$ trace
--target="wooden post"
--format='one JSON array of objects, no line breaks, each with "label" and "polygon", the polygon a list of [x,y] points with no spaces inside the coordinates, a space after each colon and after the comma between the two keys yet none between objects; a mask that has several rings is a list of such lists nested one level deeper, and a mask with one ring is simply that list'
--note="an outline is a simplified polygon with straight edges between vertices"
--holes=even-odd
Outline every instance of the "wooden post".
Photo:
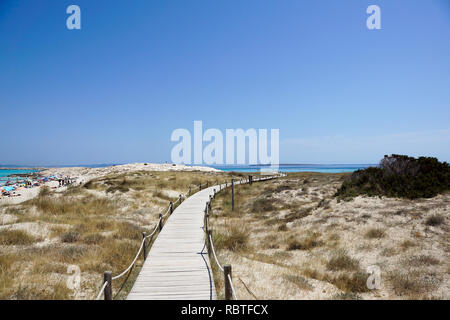
[{"label": "wooden post", "polygon": [[202,188],[202,184],[200,183],[199,188],[201,191]]},{"label": "wooden post", "polygon": [[208,231],[207,229],[207,234],[208,238],[207,240],[208,248],[208,252],[211,252],[211,248],[210,239],[209,241],[211,235],[211,240],[212,238],[212,231],[210,228]]},{"label": "wooden post", "polygon": [[224,281],[225,287],[224,285],[225,291],[225,300],[232,300],[232,293],[231,284],[228,278],[228,276],[229,274],[231,279],[232,277],[232,269],[231,265],[224,265]]},{"label": "wooden post", "polygon": [[112,300],[112,273],[111,271],[107,271],[105,272],[104,273],[104,283],[107,282],[107,284],[104,290],[104,299],[107,300]]},{"label": "wooden post", "polygon": [[180,193],[179,198],[179,203],[180,205],[182,201],[182,197]]},{"label": "wooden post", "polygon": [[190,196],[191,192],[191,187],[189,186],[188,192],[188,196]]},{"label": "wooden post", "polygon": [[208,212],[212,211],[211,210],[211,207],[212,197],[210,194],[210,201],[208,203]]},{"label": "wooden post", "polygon": [[250,175],[249,174],[248,180],[250,185],[252,185],[252,181],[253,183],[252,178],[254,178]]},{"label": "wooden post", "polygon": [[205,229],[208,234],[209,226],[209,215],[208,206],[206,206],[205,211]]},{"label": "wooden post", "polygon": [[144,240],[143,249],[143,258],[144,262],[146,260],[147,252],[146,252],[147,250],[145,241],[146,233],[147,232],[142,232],[143,242]]},{"label": "wooden post", "polygon": [[231,180],[232,196],[232,211],[234,211],[234,179]]},{"label": "wooden post", "polygon": [[173,212],[173,203],[174,202],[170,201],[170,206],[169,204],[170,210],[170,214],[174,213]]},{"label": "wooden post", "polygon": [[209,181],[207,181],[206,184],[206,188],[210,187],[209,186]]},{"label": "wooden post", "polygon": [[216,196],[216,189],[215,188],[213,189],[214,193],[213,198],[217,197]]},{"label": "wooden post", "polygon": [[159,219],[160,217],[159,222],[159,231],[163,230],[162,229],[162,214],[159,214]]}]

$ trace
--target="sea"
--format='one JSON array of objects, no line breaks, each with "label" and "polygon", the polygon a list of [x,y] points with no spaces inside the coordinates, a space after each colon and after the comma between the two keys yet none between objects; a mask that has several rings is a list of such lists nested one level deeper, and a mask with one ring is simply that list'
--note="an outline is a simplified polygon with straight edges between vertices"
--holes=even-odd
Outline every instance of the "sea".
[{"label": "sea", "polygon": [[[336,173],[353,172],[360,169],[365,169],[371,167],[378,166],[375,164],[281,164],[277,167],[279,172],[309,172],[332,173]],[[248,172],[257,172],[270,171],[271,167],[270,166],[252,165],[246,165],[242,166],[210,166],[223,171]]]},{"label": "sea", "polygon": [[[310,172],[333,173],[353,172],[360,169],[364,169],[373,166],[377,166],[374,164],[281,164],[278,168],[278,172]],[[261,172],[270,170],[270,166],[258,165],[223,165],[219,166],[209,166],[224,171],[247,172]],[[5,184],[8,181],[22,180],[20,177],[7,177],[12,174],[25,174],[39,171],[40,170],[26,169],[21,169],[10,168],[6,169],[0,169],[0,186]],[[111,166],[113,164],[94,164],[90,165],[76,165],[86,167],[95,168]]]},{"label": "sea", "polygon": [[22,180],[24,178],[18,177],[8,177],[9,175],[14,174],[26,174],[36,172],[40,170],[26,169],[0,169],[0,186],[4,185],[7,181],[9,181],[14,182],[18,180]]}]

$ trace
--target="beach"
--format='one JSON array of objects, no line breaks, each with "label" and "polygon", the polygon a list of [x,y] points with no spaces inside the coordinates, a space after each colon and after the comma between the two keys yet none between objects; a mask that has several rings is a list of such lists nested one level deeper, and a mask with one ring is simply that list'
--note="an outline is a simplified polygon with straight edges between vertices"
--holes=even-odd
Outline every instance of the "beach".
[{"label": "beach", "polygon": [[[208,167],[198,166],[192,166],[169,164],[141,163],[134,163],[130,164],[118,165],[98,168],[78,167],[45,168],[39,171],[32,169],[19,170],[22,174],[27,172],[37,174],[36,178],[29,178],[34,185],[27,187],[20,183],[28,178],[19,179],[18,183],[11,181],[11,187],[15,188],[10,192],[10,196],[6,196],[0,195],[0,205],[5,204],[17,204],[32,199],[38,195],[41,187],[47,187],[58,192],[64,192],[69,185],[78,185],[83,184],[93,179],[113,174],[122,174],[135,171],[189,171],[212,172],[220,172],[220,170]],[[71,181],[64,186],[60,186],[58,180],[66,178]]]}]

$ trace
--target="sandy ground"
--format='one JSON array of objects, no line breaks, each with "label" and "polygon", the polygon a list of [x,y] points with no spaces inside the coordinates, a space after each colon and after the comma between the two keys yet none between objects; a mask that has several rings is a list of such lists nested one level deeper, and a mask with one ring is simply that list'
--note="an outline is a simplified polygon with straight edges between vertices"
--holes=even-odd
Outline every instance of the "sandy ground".
[{"label": "sandy ground", "polygon": [[[235,239],[244,238],[238,234],[240,226],[245,226],[244,232],[249,235],[246,248],[239,250],[219,250],[219,261],[232,265],[237,293],[240,299],[425,299],[450,299],[450,255],[449,228],[450,192],[430,199],[411,200],[381,197],[358,196],[349,201],[339,201],[333,196],[342,181],[338,175],[305,174],[256,185],[235,196],[239,206],[236,215],[222,209],[230,205],[219,198],[214,205],[211,225],[216,234],[231,234]],[[369,270],[378,267],[380,271],[380,287],[372,290],[366,287]],[[255,212],[255,202],[263,200],[268,209]],[[440,224],[431,224],[429,219],[436,216],[441,217]],[[361,282],[353,279],[359,274],[363,274]],[[335,257],[340,257],[339,263],[331,264]],[[235,229],[229,229],[226,225],[232,225]]]}]

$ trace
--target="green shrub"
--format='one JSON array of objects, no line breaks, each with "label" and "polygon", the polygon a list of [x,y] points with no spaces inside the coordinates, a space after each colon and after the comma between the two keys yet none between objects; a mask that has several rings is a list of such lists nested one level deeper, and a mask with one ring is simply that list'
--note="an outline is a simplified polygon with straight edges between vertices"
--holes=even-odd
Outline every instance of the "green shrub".
[{"label": "green shrub", "polygon": [[378,167],[372,167],[362,170],[357,170],[351,176],[345,180],[340,188],[335,195],[341,198],[354,197],[360,195],[398,197],[411,199],[422,198],[430,198],[435,196],[440,193],[450,190],[450,165],[445,162],[439,162],[436,158],[428,157],[423,157],[415,158],[402,155],[394,155],[390,156],[385,156]]}]

